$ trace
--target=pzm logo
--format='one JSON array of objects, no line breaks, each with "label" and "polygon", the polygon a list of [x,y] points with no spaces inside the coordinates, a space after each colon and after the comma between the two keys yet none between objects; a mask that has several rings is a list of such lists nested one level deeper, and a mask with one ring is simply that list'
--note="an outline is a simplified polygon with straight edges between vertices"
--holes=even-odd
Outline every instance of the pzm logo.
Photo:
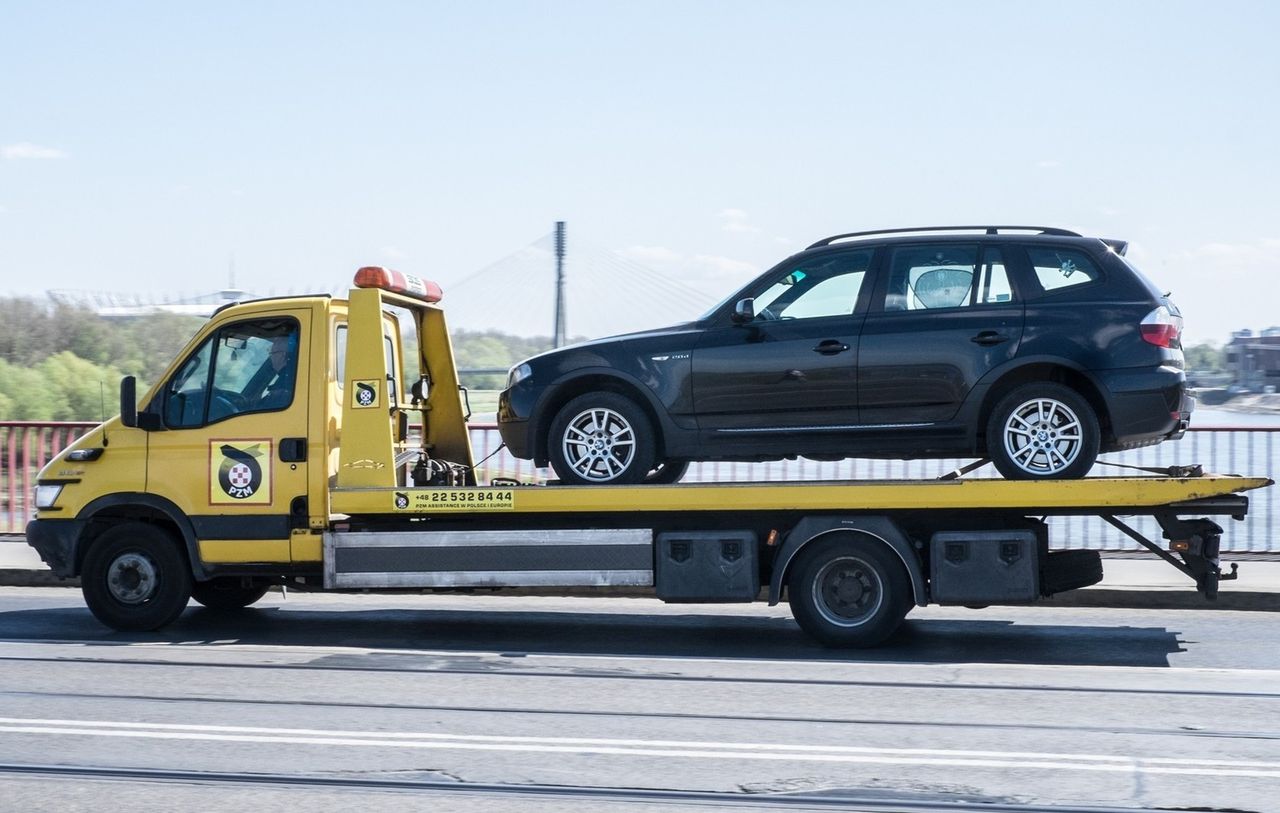
[{"label": "pzm logo", "polygon": [[376,401],[377,392],[375,388],[367,384],[358,382],[356,385],[356,399],[359,405],[364,406],[370,406]]},{"label": "pzm logo", "polygon": [[255,445],[244,449],[239,449],[228,444],[221,446],[220,450],[224,458],[218,470],[218,481],[223,491],[230,497],[241,500],[247,499],[257,493],[262,484],[262,470],[257,458],[261,453],[259,446]]}]

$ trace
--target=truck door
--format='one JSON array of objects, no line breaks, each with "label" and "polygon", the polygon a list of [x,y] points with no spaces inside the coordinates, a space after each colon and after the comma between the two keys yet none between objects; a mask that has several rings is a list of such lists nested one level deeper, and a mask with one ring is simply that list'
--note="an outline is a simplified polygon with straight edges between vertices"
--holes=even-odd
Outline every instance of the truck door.
[{"label": "truck door", "polygon": [[160,412],[165,429],[148,433],[147,491],[172,501],[190,518],[199,541],[201,558],[208,563],[290,562],[290,529],[307,527],[307,447],[312,316],[308,310],[281,310],[218,325],[184,358],[164,383],[151,409]]}]

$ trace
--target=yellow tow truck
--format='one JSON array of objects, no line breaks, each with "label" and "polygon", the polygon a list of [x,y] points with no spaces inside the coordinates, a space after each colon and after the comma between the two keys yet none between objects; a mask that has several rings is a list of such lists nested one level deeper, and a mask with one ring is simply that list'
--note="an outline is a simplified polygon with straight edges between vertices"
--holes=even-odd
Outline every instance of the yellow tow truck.
[{"label": "yellow tow truck", "polygon": [[[320,591],[633,588],[672,602],[789,602],[799,625],[828,646],[873,646],[891,634],[912,606],[1014,604],[1097,583],[1103,574],[1096,551],[1049,551],[1047,517],[1096,514],[1188,575],[1207,598],[1215,598],[1221,573],[1218,557],[1221,529],[1210,516],[1245,517],[1249,502],[1242,492],[1272,484],[1267,478],[1199,474],[1189,469],[1151,476],[1049,482],[953,479],[905,481],[579,486],[534,486],[501,479],[478,484],[467,428],[466,392],[460,387],[438,285],[373,266],[359,270],[347,300],[316,296],[264,299],[227,306],[215,313],[139,402],[133,377],[121,382],[121,413],[79,439],[41,470],[37,487],[37,517],[27,528],[27,540],[60,577],[79,576],[87,606],[102,623],[120,630],[153,630],[176,620],[191,598],[212,609],[239,609],[255,602],[273,586]],[[1148,540],[1119,518],[1155,516],[1167,541]],[[417,357],[406,370],[400,320],[408,318],[417,333]]]}]

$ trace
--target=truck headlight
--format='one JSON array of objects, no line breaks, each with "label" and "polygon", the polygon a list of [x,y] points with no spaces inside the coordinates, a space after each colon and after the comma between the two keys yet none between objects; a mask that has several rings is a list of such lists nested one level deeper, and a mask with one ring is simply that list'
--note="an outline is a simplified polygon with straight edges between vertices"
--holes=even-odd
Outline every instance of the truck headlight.
[{"label": "truck headlight", "polygon": [[58,485],[37,485],[35,491],[35,504],[37,509],[53,508],[63,488],[63,485]]},{"label": "truck headlight", "polygon": [[532,375],[532,370],[529,364],[521,364],[510,369],[508,376],[507,385],[508,388],[512,387]]}]

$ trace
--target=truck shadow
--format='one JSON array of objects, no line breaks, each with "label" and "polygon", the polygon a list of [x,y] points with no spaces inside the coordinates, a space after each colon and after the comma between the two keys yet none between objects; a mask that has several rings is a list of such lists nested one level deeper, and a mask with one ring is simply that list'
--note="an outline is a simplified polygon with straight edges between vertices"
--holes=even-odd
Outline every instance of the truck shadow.
[{"label": "truck shadow", "polygon": [[[986,663],[1168,667],[1170,654],[1186,651],[1179,631],[1159,626],[1096,626],[1029,622],[1024,619],[948,619],[911,616],[886,644],[873,650],[831,650],[812,642],[788,617],[628,612],[601,613],[448,609],[326,609],[268,606],[227,614],[192,606],[171,626],[154,633],[116,633],[101,627],[84,608],[26,609],[0,613],[0,633],[6,640],[82,640],[97,644],[182,643],[187,645],[211,642],[306,647],[357,647],[374,651],[368,654],[324,656],[325,663],[376,669],[415,669],[414,661],[439,662],[441,653],[490,653],[675,658],[784,659],[829,662]],[[389,651],[408,649],[432,650],[430,655]]]}]

